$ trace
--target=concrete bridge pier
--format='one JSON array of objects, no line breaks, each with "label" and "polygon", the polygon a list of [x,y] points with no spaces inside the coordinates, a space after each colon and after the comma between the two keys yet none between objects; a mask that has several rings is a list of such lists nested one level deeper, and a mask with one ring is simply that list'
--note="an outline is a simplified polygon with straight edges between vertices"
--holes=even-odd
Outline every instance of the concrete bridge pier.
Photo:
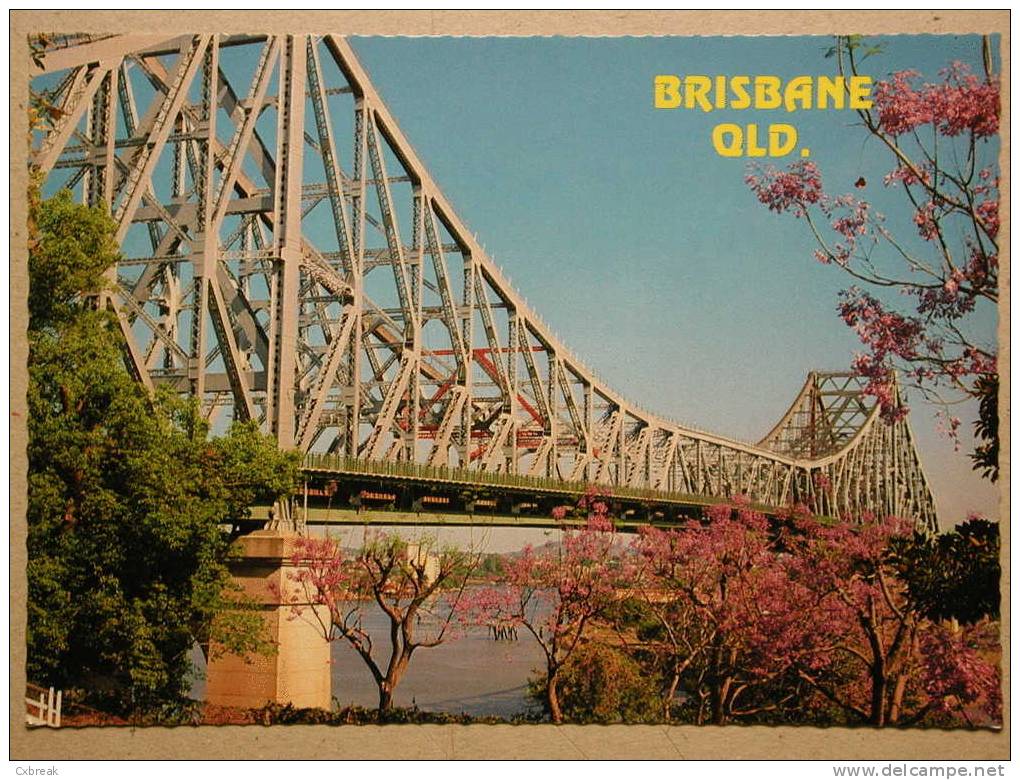
[{"label": "concrete bridge pier", "polygon": [[[206,700],[211,704],[241,707],[262,707],[269,702],[327,709],[331,708],[330,647],[312,613],[313,607],[305,604],[301,616],[295,618],[291,608],[295,586],[289,575],[295,571],[291,558],[297,536],[276,531],[258,531],[238,539],[243,555],[230,565],[235,578],[247,595],[261,605],[264,623],[269,636],[277,646],[277,653],[266,656],[252,656],[249,661],[231,654],[210,658],[207,668]],[[319,606],[321,618],[328,621],[328,614]]]}]

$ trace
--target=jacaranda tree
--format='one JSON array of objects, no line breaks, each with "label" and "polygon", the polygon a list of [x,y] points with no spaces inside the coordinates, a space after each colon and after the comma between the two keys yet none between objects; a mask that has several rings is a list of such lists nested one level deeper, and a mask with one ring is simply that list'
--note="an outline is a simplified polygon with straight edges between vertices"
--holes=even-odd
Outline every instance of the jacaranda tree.
[{"label": "jacaranda tree", "polygon": [[[479,555],[450,547],[441,548],[425,539],[410,544],[399,536],[375,534],[354,553],[347,553],[336,538],[298,538],[292,560],[295,567],[284,598],[292,604],[292,618],[304,620],[316,627],[327,641],[345,641],[365,663],[378,689],[380,714],[392,708],[394,693],[417,650],[436,647],[454,637],[464,622],[460,618],[466,607],[465,586],[479,564]],[[386,616],[388,643],[378,648],[366,623],[366,611],[374,606]]]},{"label": "jacaranda tree", "polygon": [[894,549],[913,532],[911,524],[895,519],[864,518],[860,524],[825,524],[804,516],[797,537],[789,542],[792,553],[785,558],[790,578],[817,596],[817,606],[812,612],[813,630],[804,637],[808,657],[820,657],[826,662],[811,669],[798,662],[797,672],[821,694],[864,722],[875,726],[935,723],[940,725],[995,724],[1001,720],[1000,674],[997,664],[998,644],[996,627],[985,620],[965,629],[946,621],[933,620],[925,602],[916,598],[895,564]]},{"label": "jacaranda tree", "polygon": [[[903,70],[875,83],[872,107],[857,110],[861,126],[889,161],[883,185],[901,191],[907,218],[890,219],[857,193],[826,190],[820,168],[805,159],[784,168],[752,166],[745,179],[759,201],[773,211],[802,220],[817,244],[814,255],[818,262],[840,268],[857,283],[841,292],[838,310],[843,321],[856,332],[864,348],[852,364],[889,418],[906,413],[893,396],[893,372],[941,407],[945,430],[954,436],[961,422],[949,409],[961,399],[978,399],[981,408],[974,427],[981,444],[973,454],[975,467],[994,482],[998,475],[997,356],[994,334],[983,333],[978,323],[994,314],[997,305],[1000,236],[998,146],[1000,99],[998,75],[993,71],[990,44],[986,38],[981,75],[959,62],[949,63],[936,80],[924,81],[917,71]],[[881,50],[855,36],[838,38],[831,51],[841,75],[859,75],[863,60]],[[856,182],[859,193],[869,185],[863,175]]]},{"label": "jacaranda tree", "polygon": [[801,661],[806,649],[804,636],[812,630],[814,597],[803,585],[790,580],[765,516],[751,508],[747,500],[739,497],[733,502],[708,508],[704,522],[692,521],[680,529],[644,529],[630,547],[638,573],[634,587],[658,630],[648,634],[655,639],[664,679],[663,712],[668,720],[678,689],[683,691],[694,722],[720,724],[782,712],[796,694],[796,684],[789,686],[792,661]]},{"label": "jacaranda tree", "polygon": [[[472,594],[476,622],[508,624],[523,627],[539,646],[545,659],[544,703],[553,722],[558,723],[564,719],[559,692],[561,672],[595,627],[595,623],[616,600],[616,589],[629,579],[622,569],[613,523],[607,514],[607,505],[593,490],[580,499],[578,508],[585,518],[581,528],[563,527],[561,542],[535,550],[529,545],[518,555],[506,556],[503,563],[503,582]],[[567,509],[561,506],[554,516],[559,520],[566,519]]]}]

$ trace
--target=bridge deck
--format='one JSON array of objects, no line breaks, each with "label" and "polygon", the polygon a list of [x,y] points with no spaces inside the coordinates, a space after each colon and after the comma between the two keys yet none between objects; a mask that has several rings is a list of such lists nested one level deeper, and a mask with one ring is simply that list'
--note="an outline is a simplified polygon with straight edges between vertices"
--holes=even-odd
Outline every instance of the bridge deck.
[{"label": "bridge deck", "polygon": [[325,475],[370,477],[388,481],[409,481],[417,483],[472,488],[493,488],[515,492],[525,492],[542,496],[570,499],[582,495],[589,489],[608,499],[645,502],[657,505],[704,506],[724,503],[724,499],[710,496],[607,484],[599,484],[452,467],[438,467],[403,461],[371,461],[357,458],[309,453],[305,456],[303,469],[307,474],[321,476]]},{"label": "bridge deck", "polygon": [[[620,529],[633,529],[645,525],[674,525],[701,515],[706,507],[726,501],[718,497],[611,485],[555,480],[548,478],[423,465],[410,462],[380,462],[330,455],[306,454],[303,470],[306,480],[303,494],[296,498],[310,525],[360,525],[364,524],[553,527],[584,522],[580,519],[554,520],[551,514],[556,507],[571,506],[585,493],[591,490],[606,502]],[[251,519],[257,521],[268,519],[268,507],[255,507]],[[781,508],[755,504],[755,508],[774,516]]]}]

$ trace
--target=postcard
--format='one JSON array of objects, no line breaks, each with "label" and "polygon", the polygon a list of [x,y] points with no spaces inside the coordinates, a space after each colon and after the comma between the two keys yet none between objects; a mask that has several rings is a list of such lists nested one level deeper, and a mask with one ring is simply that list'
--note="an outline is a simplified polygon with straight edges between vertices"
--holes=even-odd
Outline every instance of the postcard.
[{"label": "postcard", "polygon": [[[262,729],[348,741],[359,757],[435,756],[430,727],[481,735],[475,749],[442,747],[444,757],[551,757],[562,734],[613,736],[588,756],[677,757],[677,746],[634,747],[675,732],[697,757],[721,755],[759,729],[733,757],[769,756],[769,733],[784,733],[783,757],[896,755],[995,758],[1007,754],[1003,682],[1009,605],[1000,563],[1008,536],[1008,431],[1000,430],[1009,377],[999,280],[1004,254],[1007,53],[995,14],[960,18],[852,34],[823,24],[762,36],[729,15],[695,36],[676,14],[652,32],[641,14],[558,35],[474,35],[338,24],[315,14],[234,24],[184,13],[176,24],[97,25],[87,16],[18,15],[25,51],[11,133],[28,136],[13,239],[24,256],[25,303],[24,400],[15,397],[25,441],[24,578],[23,723],[12,724],[24,754],[42,755],[57,735],[101,757],[108,734],[129,733],[130,754],[161,726],[194,757],[300,757],[299,742],[278,754],[244,748]],[[198,743],[220,726],[240,726],[209,755]]]}]

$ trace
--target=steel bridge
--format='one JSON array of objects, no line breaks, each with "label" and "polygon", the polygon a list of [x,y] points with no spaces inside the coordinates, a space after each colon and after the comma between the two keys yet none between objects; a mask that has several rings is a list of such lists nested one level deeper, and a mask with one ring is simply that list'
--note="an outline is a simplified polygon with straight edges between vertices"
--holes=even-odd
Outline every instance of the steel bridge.
[{"label": "steel bridge", "polygon": [[698,506],[741,493],[769,509],[804,502],[821,514],[857,518],[867,512],[912,517],[925,527],[936,528],[935,507],[905,418],[888,424],[853,376],[814,371],[775,428],[758,443],[736,441],[679,424],[639,408],[608,387],[563,344],[514,288],[453,209],[392,117],[345,39],[331,35],[49,35],[33,37],[33,97],[41,118],[33,133],[31,163],[45,178],[47,191],[67,186],[89,204],[105,204],[115,221],[122,255],[102,299],[120,322],[128,367],[147,388],[166,386],[198,398],[212,420],[257,420],[285,447],[304,451],[313,493],[346,480],[365,484],[351,498],[398,496],[384,485],[416,485],[414,509],[445,488],[558,497],[591,485],[633,506]]}]

